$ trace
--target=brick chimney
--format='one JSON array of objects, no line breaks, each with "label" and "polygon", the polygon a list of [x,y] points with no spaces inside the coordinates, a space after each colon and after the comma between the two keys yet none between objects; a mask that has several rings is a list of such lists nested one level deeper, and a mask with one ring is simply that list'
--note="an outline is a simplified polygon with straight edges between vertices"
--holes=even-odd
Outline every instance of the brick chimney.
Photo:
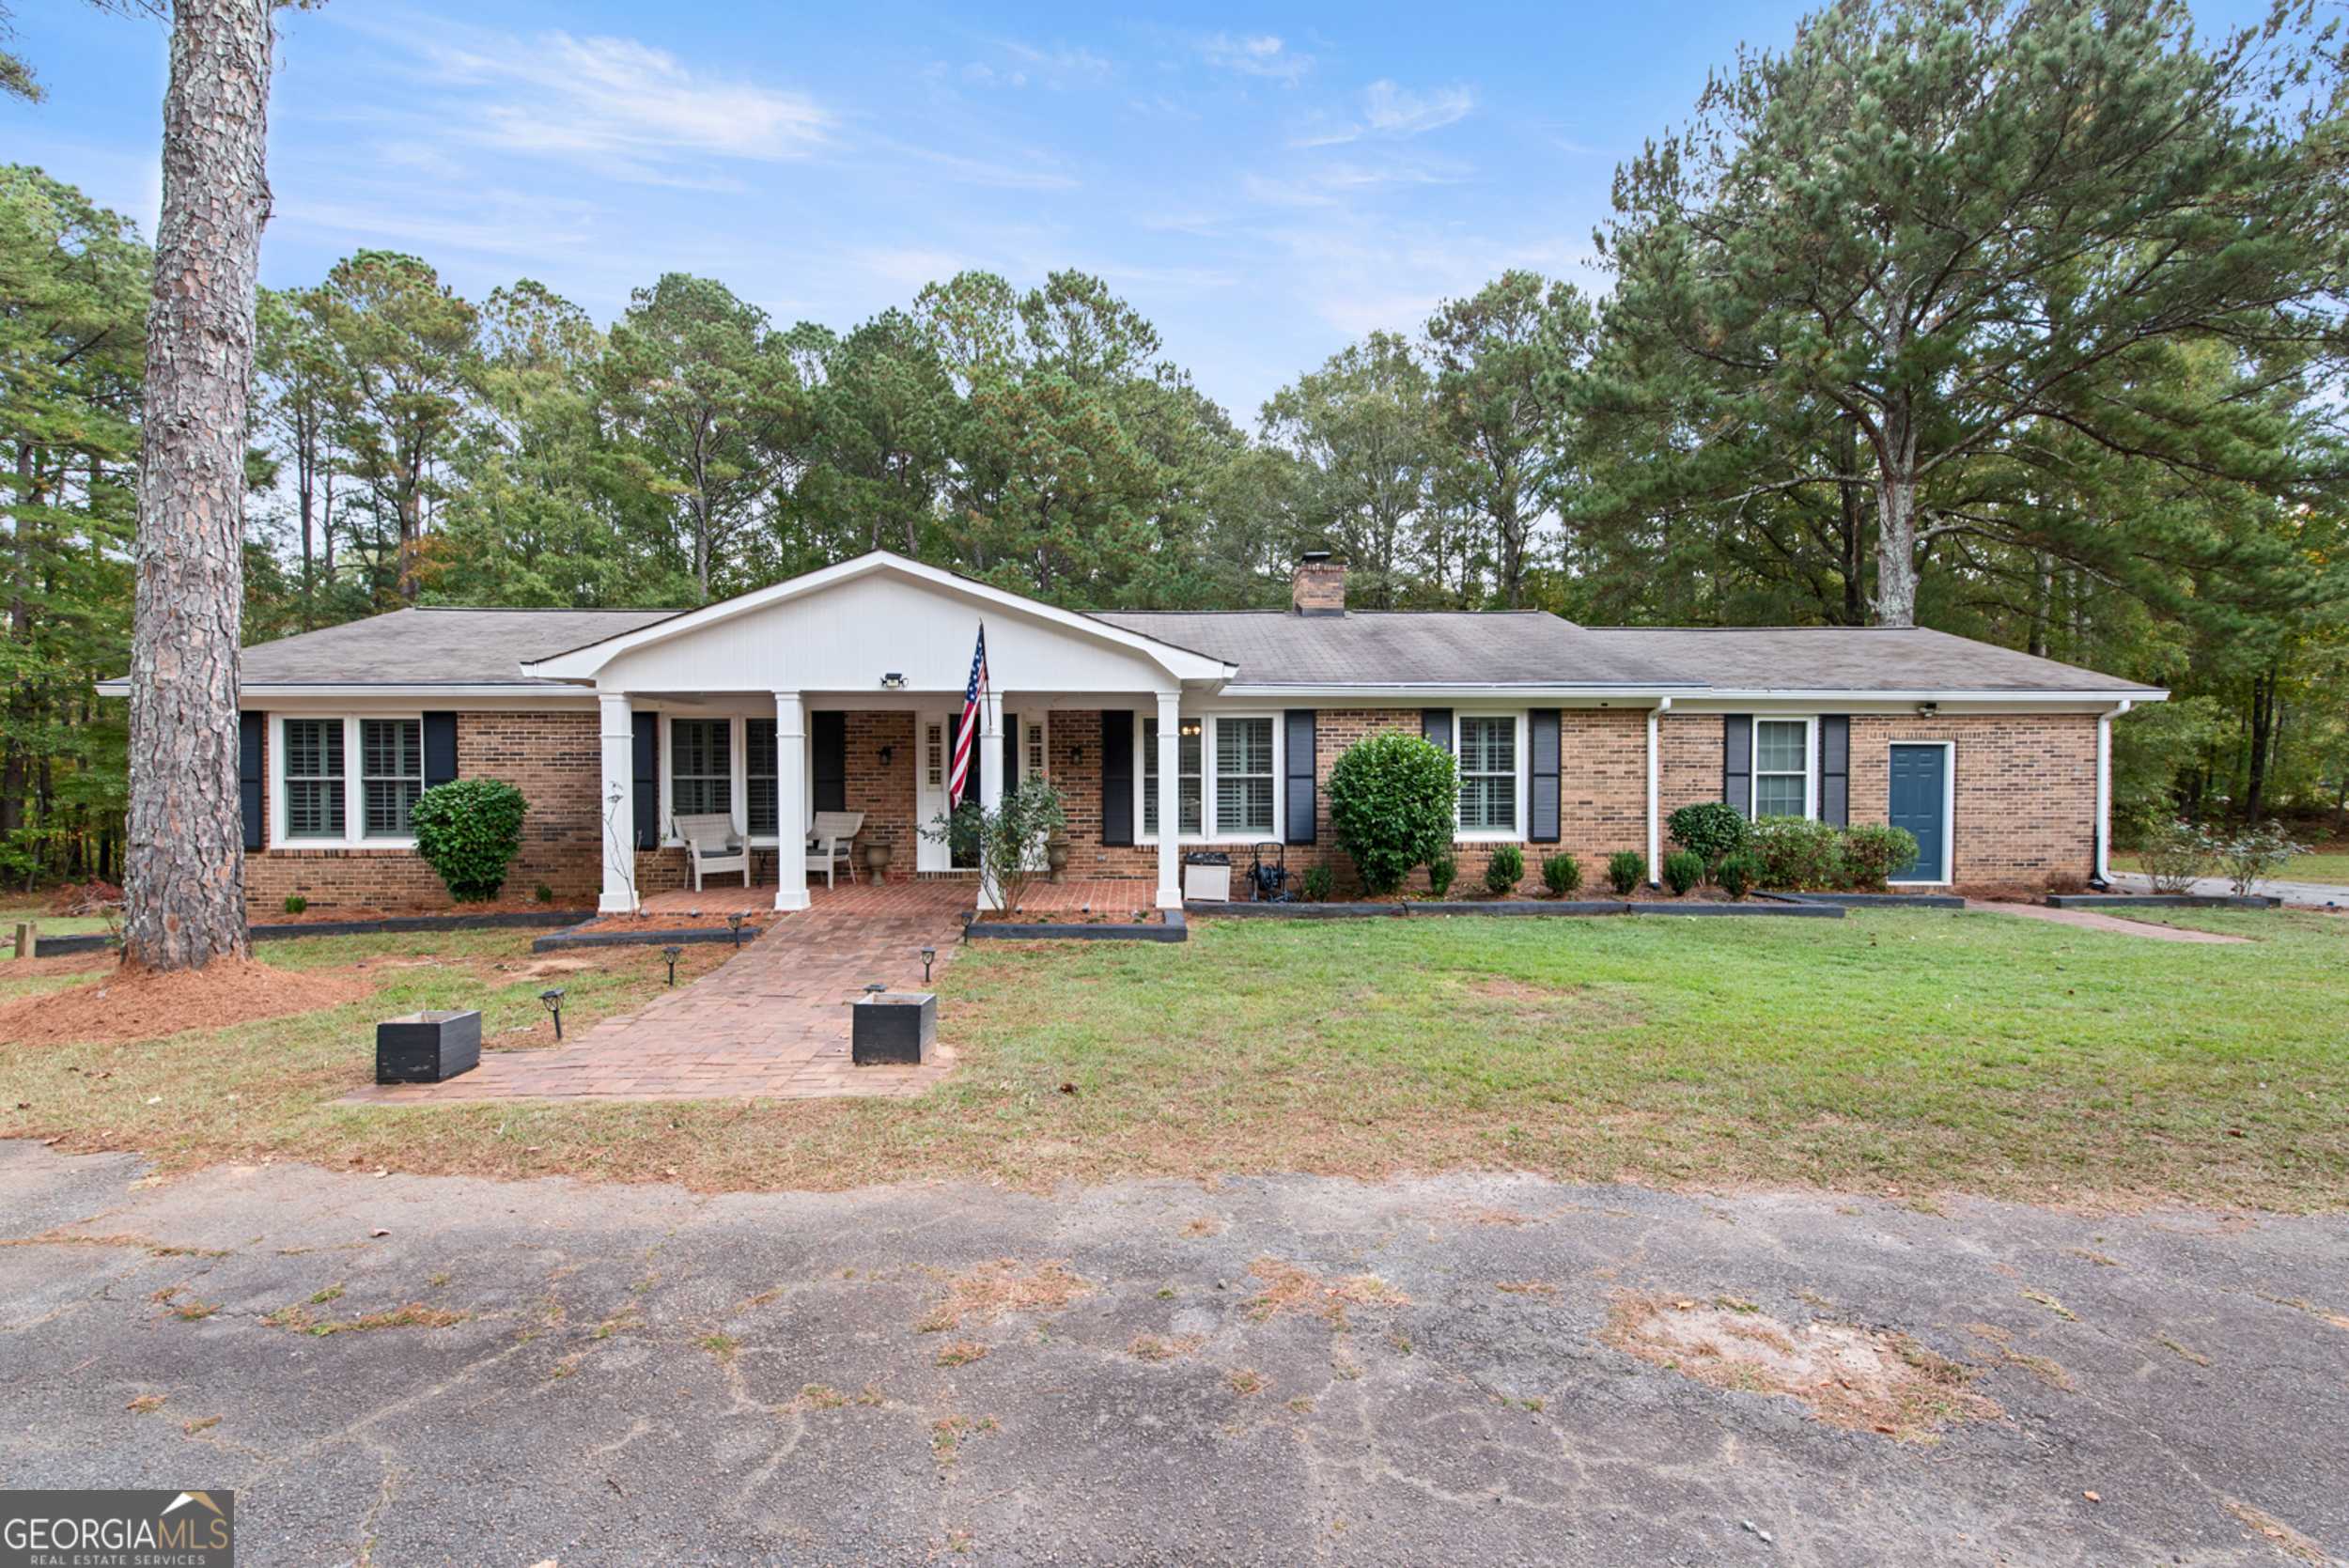
[{"label": "brick chimney", "polygon": [[1343,616],[1346,612],[1346,567],[1331,560],[1330,551],[1305,551],[1295,572],[1293,586],[1293,607],[1299,614],[1308,616]]}]

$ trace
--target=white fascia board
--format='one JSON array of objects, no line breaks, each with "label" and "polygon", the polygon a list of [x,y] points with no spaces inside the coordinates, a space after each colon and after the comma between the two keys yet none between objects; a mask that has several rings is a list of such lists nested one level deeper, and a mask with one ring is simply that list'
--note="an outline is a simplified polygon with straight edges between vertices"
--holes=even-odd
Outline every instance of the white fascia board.
[{"label": "white fascia board", "polygon": [[379,685],[366,684],[252,684],[240,687],[240,702],[256,707],[292,702],[312,703],[404,704],[409,706],[438,707],[456,700],[520,710],[593,708],[594,693],[566,685],[547,684]]},{"label": "white fascia board", "polygon": [[1325,699],[1334,706],[1388,699],[1404,704],[1440,700],[1490,701],[1497,698],[1520,699],[1531,702],[1601,701],[1649,704],[1669,693],[1678,702],[1691,693],[1710,693],[1702,683],[1665,687],[1649,684],[1614,686],[1486,683],[1426,685],[1397,683],[1332,684],[1246,684],[1234,682],[1224,687],[1223,695],[1235,699]]},{"label": "white fascia board", "polygon": [[1178,681],[1222,682],[1237,670],[1235,665],[887,551],[875,551],[560,655],[521,665],[538,678],[584,683],[593,682],[603,666],[617,656],[820,592],[858,578],[885,572],[1133,652],[1158,663]]}]

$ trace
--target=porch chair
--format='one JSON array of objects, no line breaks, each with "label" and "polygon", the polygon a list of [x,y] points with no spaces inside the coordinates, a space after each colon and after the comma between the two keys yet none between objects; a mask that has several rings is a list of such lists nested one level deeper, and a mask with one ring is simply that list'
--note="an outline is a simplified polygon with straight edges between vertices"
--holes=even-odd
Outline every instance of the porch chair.
[{"label": "porch chair", "polygon": [[852,857],[854,837],[862,829],[865,815],[860,812],[817,812],[807,842],[804,864],[806,872],[824,872],[828,888],[834,886],[833,874],[836,867],[848,867],[852,886],[856,880]]},{"label": "porch chair", "polygon": [[728,814],[679,815],[672,818],[677,836],[686,843],[695,893],[700,893],[705,874],[740,873],[745,890],[751,886],[749,846],[734,831],[732,817]]}]

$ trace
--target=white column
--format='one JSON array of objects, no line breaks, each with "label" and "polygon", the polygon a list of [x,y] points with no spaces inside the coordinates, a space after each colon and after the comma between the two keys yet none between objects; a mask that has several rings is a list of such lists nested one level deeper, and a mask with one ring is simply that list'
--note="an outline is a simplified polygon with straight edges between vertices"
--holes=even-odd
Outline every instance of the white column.
[{"label": "white column", "polygon": [[[990,688],[981,698],[980,732],[976,741],[980,808],[989,815],[1001,811],[1004,784],[1002,698],[1000,692]],[[986,865],[986,856],[982,851],[980,886],[976,904],[983,909],[1001,909],[1001,902]]]},{"label": "white column", "polygon": [[1672,699],[1668,696],[1660,699],[1657,706],[1649,711],[1647,721],[1646,779],[1647,792],[1647,853],[1650,887],[1660,885],[1660,778],[1659,732],[1660,715],[1671,707]]},{"label": "white column", "polygon": [[777,726],[777,884],[773,907],[778,912],[808,908],[810,902],[806,882],[804,842],[811,822],[807,799],[807,763],[804,709],[800,691],[774,691]]},{"label": "white column", "polygon": [[1156,907],[1164,909],[1181,908],[1179,830],[1180,691],[1157,693],[1159,825]]},{"label": "white column", "polygon": [[625,692],[599,692],[602,784],[599,802],[603,845],[603,881],[598,908],[599,913],[633,913],[638,906],[635,880],[632,705]]},{"label": "white column", "polygon": [[2095,836],[2093,859],[2093,877],[2100,881],[2109,881],[2109,862],[2111,803],[2110,760],[2110,727],[2112,719],[2130,710],[2134,703],[2128,700],[2121,700],[2112,712],[2097,717],[2095,787]]}]

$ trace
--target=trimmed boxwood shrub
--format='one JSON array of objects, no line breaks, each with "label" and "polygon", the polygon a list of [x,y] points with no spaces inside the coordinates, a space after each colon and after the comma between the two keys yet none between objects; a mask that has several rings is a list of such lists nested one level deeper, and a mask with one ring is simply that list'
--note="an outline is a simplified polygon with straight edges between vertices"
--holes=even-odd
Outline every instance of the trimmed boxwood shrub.
[{"label": "trimmed boxwood shrub", "polygon": [[1526,874],[1522,850],[1515,844],[1504,844],[1496,846],[1492,851],[1485,872],[1485,884],[1488,892],[1496,895],[1504,895],[1516,890]]},{"label": "trimmed boxwood shrub", "polygon": [[1703,880],[1705,869],[1703,858],[1694,851],[1685,849],[1665,857],[1661,873],[1667,885],[1675,896],[1685,896]]},{"label": "trimmed boxwood shrub", "polygon": [[1833,825],[1795,815],[1767,815],[1754,821],[1747,850],[1758,860],[1762,870],[1756,883],[1766,889],[1799,890],[1828,890],[1837,886],[1842,874],[1840,835]]},{"label": "trimmed boxwood shrub", "polygon": [[1608,863],[1608,877],[1610,885],[1619,895],[1629,896],[1637,888],[1647,875],[1647,863],[1643,855],[1637,851],[1622,851],[1611,856]]},{"label": "trimmed boxwood shrub", "polygon": [[1453,854],[1446,853],[1428,862],[1427,871],[1432,895],[1440,900],[1446,897],[1457,876],[1458,864]]},{"label": "trimmed boxwood shrub", "polygon": [[1688,805],[1673,812],[1666,821],[1671,837],[1688,850],[1696,854],[1709,871],[1720,859],[1746,846],[1750,828],[1742,813],[1727,802],[1708,801]]},{"label": "trimmed boxwood shrub", "polygon": [[1852,886],[1862,891],[1885,892],[1890,876],[1910,866],[1919,856],[1919,842],[1908,830],[1884,824],[1862,824],[1846,829],[1842,836],[1841,854],[1843,875]]},{"label": "trimmed boxwood shrub", "polygon": [[1375,896],[1393,893],[1411,870],[1449,853],[1459,795],[1454,755],[1422,737],[1390,730],[1367,737],[1343,752],[1331,768],[1328,787],[1333,826],[1339,843],[1352,861],[1366,890]]},{"label": "trimmed boxwood shrub", "polygon": [[1316,862],[1305,870],[1299,880],[1299,895],[1305,902],[1321,903],[1329,901],[1334,890],[1334,870],[1326,861]]},{"label": "trimmed boxwood shrub", "polygon": [[1580,888],[1583,871],[1574,855],[1563,853],[1545,857],[1541,863],[1541,875],[1546,887],[1552,895],[1562,898],[1569,897]]},{"label": "trimmed boxwood shrub", "polygon": [[467,779],[443,784],[422,792],[412,810],[411,820],[420,856],[439,875],[457,902],[493,901],[501,891],[509,864],[521,847],[521,825],[529,806],[521,791],[507,783],[488,779]]},{"label": "trimmed boxwood shrub", "polygon": [[1714,869],[1714,877],[1720,887],[1734,899],[1742,899],[1755,883],[1764,869],[1761,858],[1751,850],[1741,849],[1724,857]]}]

